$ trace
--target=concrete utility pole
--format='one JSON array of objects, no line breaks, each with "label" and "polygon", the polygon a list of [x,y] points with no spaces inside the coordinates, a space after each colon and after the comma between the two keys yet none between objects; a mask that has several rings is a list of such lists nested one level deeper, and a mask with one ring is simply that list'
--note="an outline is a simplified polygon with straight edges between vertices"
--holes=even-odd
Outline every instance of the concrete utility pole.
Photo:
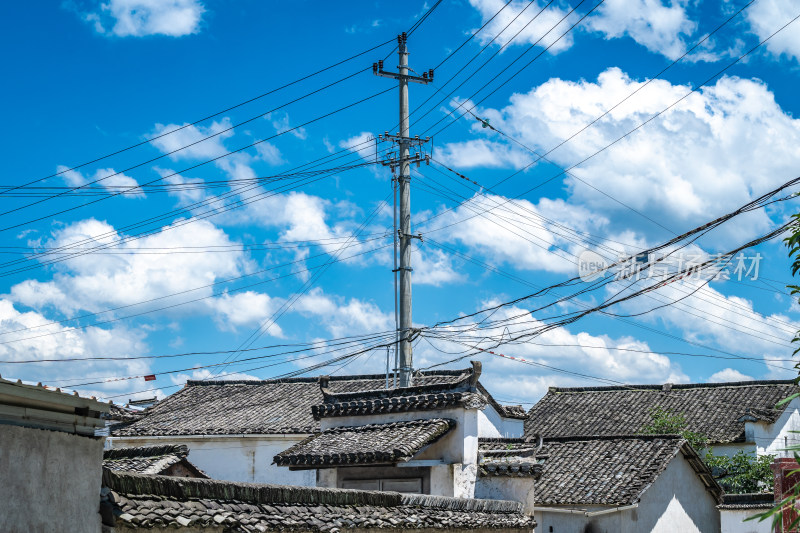
[{"label": "concrete utility pole", "polygon": [[410,194],[410,164],[415,161],[418,166],[423,159],[427,162],[427,157],[421,158],[419,151],[412,157],[409,150],[413,146],[420,146],[429,140],[410,136],[409,125],[408,82],[427,84],[433,80],[433,70],[425,71],[422,76],[414,76],[409,74],[406,32],[398,36],[399,73],[383,71],[383,60],[373,64],[373,71],[375,75],[397,79],[399,83],[399,122],[400,130],[398,135],[391,135],[387,132],[379,138],[392,141],[400,147],[396,158],[393,153],[381,163],[385,166],[390,166],[394,177],[395,170],[399,168],[399,174],[396,179],[399,190],[399,226],[396,237],[399,241],[399,285],[398,289],[399,309],[399,387],[407,387],[412,385],[412,318],[411,239],[422,237],[411,235]]}]

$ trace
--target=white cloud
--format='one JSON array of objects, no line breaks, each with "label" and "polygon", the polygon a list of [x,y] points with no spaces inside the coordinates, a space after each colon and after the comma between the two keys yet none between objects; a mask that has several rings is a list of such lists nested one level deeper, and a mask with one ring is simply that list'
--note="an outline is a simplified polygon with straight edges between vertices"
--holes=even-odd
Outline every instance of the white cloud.
[{"label": "white cloud", "polygon": [[525,200],[512,200],[496,195],[475,195],[472,200],[433,220],[422,228],[423,234],[429,234],[434,239],[463,244],[492,264],[506,263],[519,270],[544,270],[563,273],[577,273],[575,256],[587,246],[585,241],[568,233],[558,225],[563,225],[576,230],[600,234],[608,222],[605,218],[578,206],[571,205],[562,200],[541,199],[537,205]]},{"label": "white cloud", "polygon": [[[123,192],[125,188],[138,187],[138,182],[133,178],[121,173],[117,173],[113,168],[99,169],[88,179],[81,173],[75,170],[69,170],[67,166],[59,165],[56,170],[62,177],[67,185],[71,187],[79,187],[92,182],[92,186],[101,186],[111,193]],[[140,189],[135,189],[122,194],[127,197],[132,197],[145,198],[145,193]]]},{"label": "white cloud", "polygon": [[[420,343],[415,353],[415,368],[421,368],[452,359],[455,352],[476,346],[514,357],[534,362],[534,366],[484,353],[470,358],[485,361],[481,380],[497,397],[510,399],[534,401],[543,395],[549,386],[565,386],[582,385],[599,386],[613,384],[613,381],[625,383],[676,383],[687,382],[688,378],[677,364],[664,355],[653,353],[645,342],[626,336],[616,338],[606,335],[594,335],[584,332],[573,333],[561,326],[534,338],[516,342],[509,342],[515,335],[544,324],[533,318],[523,307],[507,307],[492,315],[492,320],[510,320],[504,327],[461,334],[460,338],[473,336],[475,341],[458,344],[437,340],[431,341],[442,353]],[[541,364],[590,376],[611,379],[612,383],[574,375],[567,375],[535,364]],[[487,336],[508,339],[497,346],[484,340]],[[481,307],[487,307],[500,302],[482,302]],[[465,329],[471,322],[465,321],[458,324]]]},{"label": "white cloud", "polygon": [[[661,288],[647,296],[641,296],[620,305],[614,312],[640,313],[668,303],[672,304],[643,315],[638,319],[650,322],[660,322],[669,327],[679,329],[684,339],[704,345],[710,345],[740,356],[770,359],[787,359],[792,351],[791,341],[800,324],[781,314],[765,314],[755,310],[753,302],[735,295],[725,296],[712,286],[701,286],[700,280],[688,279]],[[774,376],[787,377],[787,372],[797,375],[790,364],[767,361],[771,366],[761,366],[760,370]],[[609,286],[609,294],[614,293],[621,288]],[[787,366],[788,370],[778,368]]]},{"label": "white cloud", "polygon": [[595,15],[590,18],[588,24],[590,28],[602,33],[608,38],[618,38],[627,35],[651,51],[662,54],[670,59],[677,59],[686,51],[686,45],[683,36],[692,34],[697,25],[689,19],[685,9],[687,0],[673,0],[663,4],[660,0],[606,0],[599,8]]},{"label": "white cloud", "polygon": [[[265,294],[252,291],[247,291],[231,295],[227,293],[208,301],[210,306],[218,315],[218,322],[221,328],[233,331],[238,326],[253,326],[266,323],[279,306],[280,301]],[[271,323],[270,327],[266,330],[272,337],[282,337],[283,333],[279,325]]]},{"label": "white cloud", "polygon": [[713,374],[708,378],[708,382],[713,383],[731,382],[752,381],[754,378],[748,375],[746,375],[736,370],[730,368],[726,368]]},{"label": "white cloud", "polygon": [[[541,0],[535,0],[529,3],[521,0],[513,0],[510,5],[501,11],[506,1],[502,0],[470,0],[470,4],[480,12],[483,24],[489,20],[495,13],[500,12],[477,37],[481,44],[485,44],[496,36],[495,43],[501,46],[510,42],[514,45],[529,45],[538,42],[538,46],[545,47],[550,45],[570,28],[578,19],[574,13],[564,19],[568,11],[557,7],[549,6]],[[573,42],[573,34],[569,32],[548,50],[555,53],[569,48]],[[513,38],[519,32],[518,36]]]},{"label": "white cloud", "polygon": [[[9,299],[0,299],[0,361],[11,361],[55,359],[66,359],[82,357],[113,357],[140,356],[148,352],[143,332],[118,326],[108,329],[93,327],[75,329],[57,324],[51,324],[49,319],[35,311],[20,312]],[[111,361],[94,360],[67,363],[59,362],[46,362],[19,364],[0,364],[0,374],[7,379],[19,379],[36,382],[47,380],[45,384],[72,389],[80,383],[105,380],[109,378],[150,374],[150,363],[145,359],[127,360],[123,359]],[[78,387],[85,394],[110,395],[134,389],[138,384],[129,380],[123,380]]]},{"label": "white cloud", "polygon": [[[131,304],[210,284],[220,279],[239,275],[249,268],[249,261],[242,250],[223,253],[156,253],[178,247],[213,246],[229,247],[236,244],[221,230],[203,219],[186,225],[181,218],[159,232],[143,238],[119,243],[125,237],[105,222],[89,219],[69,225],[55,232],[52,240],[45,242],[46,246],[55,247],[74,245],[86,249],[102,244],[112,245],[106,250],[109,254],[84,254],[58,263],[58,270],[51,281],[27,280],[11,287],[12,300],[37,309],[50,306],[67,315],[83,310],[95,312],[112,307]],[[158,306],[210,295],[214,289],[207,287],[176,299],[157,302]],[[193,308],[189,305],[178,310]],[[158,250],[143,250],[151,247]]]},{"label": "white cloud", "polygon": [[530,163],[531,157],[528,152],[523,152],[516,148],[501,142],[496,142],[485,139],[473,139],[468,141],[449,143],[436,153],[438,160],[450,166],[455,165],[462,169],[468,169],[477,167],[490,168],[519,168]]},{"label": "white cloud", "polygon": [[[618,200],[658,220],[668,221],[673,231],[695,226],[736,207],[795,175],[800,158],[800,121],[782,110],[767,87],[760,81],[725,76],[714,85],[693,94],[675,107],[572,171],[579,178],[614,196]],[[512,96],[510,105],[500,111],[482,110],[503,131],[536,149],[546,151],[572,135],[642,85],[617,69],[611,68],[600,74],[596,82],[552,79],[526,93]],[[570,166],[603,148],[688,93],[689,87],[656,80],[630,100],[549,156],[560,165]],[[625,216],[629,224],[633,215],[624,207],[573,178],[567,177],[573,202],[603,214]],[[766,215],[759,210],[715,235],[720,246],[756,234],[770,225]],[[654,226],[642,223],[641,231],[651,231]],[[769,157],[753,157],[752,154],[769,154]]]},{"label": "white cloud", "polygon": [[304,140],[307,138],[307,132],[304,128],[291,126],[288,113],[282,112],[278,112],[274,113],[271,113],[266,116],[267,119],[272,121],[272,124],[278,134],[287,132],[299,139]]},{"label": "white cloud", "polygon": [[[745,15],[754,33],[762,40],[768,37],[798,15],[796,3],[779,0],[760,0],[746,10]],[[797,20],[770,39],[765,45],[768,51],[779,57],[784,54],[795,59],[800,59],[800,31]]]},{"label": "white cloud", "polygon": [[285,162],[279,149],[274,145],[268,142],[264,142],[255,146],[260,159],[271,165],[278,165]]},{"label": "white cloud", "polygon": [[370,132],[364,132],[339,142],[339,148],[348,149],[355,153],[359,154],[359,156],[368,161],[374,161],[376,156],[376,145],[377,141]]},{"label": "white cloud", "polygon": [[465,276],[459,273],[454,269],[451,257],[440,250],[424,250],[412,249],[413,280],[413,284],[440,286],[447,284],[463,281]]},{"label": "white cloud", "polygon": [[325,294],[318,288],[299,298],[294,306],[294,310],[307,316],[313,316],[336,338],[345,336],[380,332],[394,329],[394,320],[392,316],[382,311],[378,306],[371,302],[367,302],[352,298],[348,300],[339,299]]},{"label": "white cloud", "polygon": [[[227,117],[219,121],[215,121],[207,127],[184,124],[182,125],[157,123],[148,137],[164,136],[150,142],[163,153],[170,153],[169,158],[173,160],[212,159],[228,153],[222,141],[234,135],[230,121]],[[217,135],[211,138],[204,139],[212,135]],[[171,131],[175,133],[164,134]],[[183,127],[178,131],[173,131]]]},{"label": "white cloud", "polygon": [[122,37],[139,37],[151,35],[162,35],[176,37],[197,33],[200,29],[201,20],[205,9],[199,0],[111,0],[101,4],[98,11],[84,14],[85,19],[92,24],[97,33]]}]

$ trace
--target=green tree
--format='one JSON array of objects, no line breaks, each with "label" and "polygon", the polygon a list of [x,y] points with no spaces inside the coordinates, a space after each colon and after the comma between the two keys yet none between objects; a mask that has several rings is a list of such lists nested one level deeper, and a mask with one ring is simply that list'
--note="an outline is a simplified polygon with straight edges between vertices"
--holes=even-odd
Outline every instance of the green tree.
[{"label": "green tree", "polygon": [[689,430],[685,417],[682,413],[675,413],[669,410],[659,407],[655,407],[650,410],[651,421],[639,431],[643,434],[661,434],[680,435],[684,437],[690,444],[698,452],[706,447],[708,440],[704,435]]},{"label": "green tree", "polygon": [[706,463],[710,468],[714,477],[726,493],[733,494],[763,492],[771,490],[773,485],[773,475],[770,465],[774,461],[775,455],[767,455],[757,456],[753,453],[747,453],[741,450],[731,457],[713,455],[713,450],[708,450],[704,459]]}]

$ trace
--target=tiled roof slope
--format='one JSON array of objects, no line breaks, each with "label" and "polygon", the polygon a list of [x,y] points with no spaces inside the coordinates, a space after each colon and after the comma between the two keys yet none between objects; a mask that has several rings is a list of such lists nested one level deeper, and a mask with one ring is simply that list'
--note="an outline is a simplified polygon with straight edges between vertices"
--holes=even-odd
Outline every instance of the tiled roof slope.
[{"label": "tiled roof slope", "polygon": [[771,508],[775,505],[773,493],[745,493],[741,494],[727,494],[723,495],[721,504],[717,506],[718,509],[733,510],[762,509],[766,510]]},{"label": "tiled roof slope", "polygon": [[328,465],[362,465],[395,463],[409,460],[424,447],[436,441],[456,426],[455,421],[447,419],[426,419],[382,424],[372,424],[360,426],[331,428],[311,436],[275,456],[274,461],[278,466],[301,467],[318,467]]},{"label": "tiled roof slope", "polygon": [[154,446],[121,448],[105,450],[103,456],[103,466],[115,471],[125,471],[143,474],[164,474],[173,466],[180,463],[199,477],[208,477],[187,460],[190,449],[185,445],[166,444],[168,445]]},{"label": "tiled roof slope", "polygon": [[639,435],[614,437],[576,437],[545,441],[542,452],[545,456],[541,478],[536,485],[536,505],[626,505],[637,503],[643,494],[666,468],[670,462],[681,454],[687,459],[708,491],[720,502],[722,490],[712,477],[711,473],[690,445],[680,436]]},{"label": "tiled roof slope", "polygon": [[469,409],[482,409],[489,403],[502,416],[513,418],[524,419],[525,415],[513,407],[507,408],[497,403],[478,381],[481,374],[481,362],[472,360],[472,368],[461,372],[459,377],[449,382],[426,382],[418,380],[410,387],[392,389],[380,388],[372,390],[363,390],[350,392],[331,389],[328,375],[320,378],[320,386],[323,396],[323,402],[311,408],[315,419],[327,417],[354,416],[463,407]]},{"label": "tiled roof slope", "polygon": [[524,439],[510,438],[498,438],[494,439],[479,439],[479,474],[483,477],[499,476],[504,477],[527,477],[539,479],[543,470],[542,461],[537,459],[536,454],[539,442],[529,442]]},{"label": "tiled roof slope", "polygon": [[[128,423],[115,426],[112,430],[112,436],[231,434],[257,434],[312,433],[319,430],[319,424],[312,414],[312,406],[323,403],[324,399],[318,377],[270,380],[226,381],[188,381],[186,387],[148,409],[143,417]],[[327,387],[333,394],[361,393],[380,390],[385,386],[385,375],[363,375],[359,376],[331,376]],[[469,380],[473,369],[420,372],[414,375],[415,387],[447,387]],[[402,394],[403,389],[395,389]]]},{"label": "tiled roof slope", "polygon": [[777,402],[800,389],[790,380],[782,381],[756,381],[710,384],[666,385],[633,385],[626,387],[553,388],[529,411],[525,429],[526,436],[540,434],[547,438],[580,435],[636,434],[652,421],[651,410],[657,407],[685,416],[689,430],[702,434],[714,443],[744,442],[744,417],[774,422],[784,410],[774,408]]},{"label": "tiled roof slope", "polygon": [[190,528],[194,531],[211,530],[232,533],[275,531],[333,532],[340,531],[364,532],[377,530],[419,530],[464,531],[476,529],[492,529],[531,532],[536,524],[533,518],[522,513],[522,504],[508,501],[463,499],[395,493],[236,483],[218,481],[123,474],[104,470],[101,512],[104,525],[145,529]]}]

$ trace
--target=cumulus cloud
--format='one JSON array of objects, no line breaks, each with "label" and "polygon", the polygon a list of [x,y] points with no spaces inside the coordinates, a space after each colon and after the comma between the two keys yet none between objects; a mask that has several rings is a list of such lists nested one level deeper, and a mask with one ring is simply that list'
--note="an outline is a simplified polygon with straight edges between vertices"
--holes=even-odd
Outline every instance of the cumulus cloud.
[{"label": "cumulus cloud", "polygon": [[[787,359],[793,350],[790,342],[800,325],[788,317],[778,313],[766,314],[755,310],[753,301],[733,295],[726,296],[710,285],[703,286],[701,280],[687,279],[661,288],[657,291],[624,303],[618,307],[628,313],[639,313],[661,307],[641,316],[640,320],[657,323],[680,330],[682,337],[691,342],[718,347],[725,351],[741,356],[769,359]],[[771,366],[760,367],[762,371],[776,377],[787,377],[787,373],[797,374],[789,364],[768,362]],[[616,286],[608,289],[610,294],[621,289]],[[781,370],[780,366],[785,366],[788,370]]]},{"label": "cumulus cloud", "polygon": [[348,300],[324,294],[321,289],[316,288],[297,300],[294,309],[303,315],[311,316],[320,321],[333,337],[342,337],[346,335],[354,335],[380,332],[394,329],[394,320],[392,316],[382,311],[376,304],[353,298]]},{"label": "cumulus cloud", "polygon": [[222,142],[233,135],[230,119],[226,117],[218,121],[214,121],[207,127],[184,124],[180,125],[174,124],[166,124],[157,123],[148,137],[160,137],[150,143],[164,153],[170,153],[169,158],[175,161],[182,160],[209,159],[219,157],[228,151]]},{"label": "cumulus cloud", "polygon": [[[199,245],[231,248],[236,244],[221,230],[206,220],[185,224],[179,219],[159,232],[140,239],[122,242],[125,237],[106,222],[89,219],[74,223],[56,231],[51,240],[44,242],[49,247],[72,246],[85,249],[104,244],[108,253],[79,255],[58,264],[58,270],[51,281],[26,280],[11,287],[10,296],[12,300],[36,309],[51,308],[70,316],[79,311],[97,312],[109,308],[136,303],[183,291],[190,291],[187,295],[153,304],[161,306],[211,295],[214,288],[206,286],[224,278],[240,275],[251,266],[244,252],[234,250],[226,253],[157,253],[181,247],[185,248]],[[205,310],[191,305],[179,308],[177,312],[188,309]]]},{"label": "cumulus cloud", "polygon": [[573,42],[572,31],[556,42],[555,41],[571,27],[579,19],[574,13],[566,17],[568,11],[551,6],[540,0],[531,1],[513,0],[510,5],[500,11],[506,3],[504,0],[470,0],[470,4],[481,13],[482,23],[486,23],[495,13],[500,12],[477,37],[483,45],[495,38],[494,43],[501,46],[510,42],[515,45],[528,45],[536,43],[542,47],[552,46],[548,51],[555,53],[569,48]]},{"label": "cumulus cloud", "polygon": [[85,177],[83,174],[76,170],[69,170],[67,166],[59,165],[56,170],[64,180],[67,185],[71,187],[78,187],[89,184],[91,182],[93,186],[102,186],[109,192],[113,193],[122,192],[125,197],[132,197],[145,198],[145,193],[140,189],[135,189],[130,191],[124,192],[127,188],[134,187],[138,187],[138,182],[133,178],[121,173],[117,173],[113,168],[99,169],[89,178]]},{"label": "cumulus cloud", "polygon": [[684,0],[675,0],[663,3],[659,0],[606,0],[589,20],[588,25],[591,29],[602,33],[607,38],[619,38],[626,35],[653,52],[659,53],[674,61],[686,51],[684,36],[691,35],[698,25],[689,19],[685,9],[688,2]]},{"label": "cumulus cloud", "polygon": [[[481,382],[499,398],[515,401],[535,401],[544,394],[549,386],[567,386],[582,385],[597,386],[613,384],[584,377],[566,375],[534,364],[541,364],[596,377],[605,378],[624,383],[681,383],[690,380],[678,365],[664,355],[652,352],[647,343],[628,336],[593,335],[585,332],[574,333],[563,327],[551,330],[538,337],[520,342],[510,342],[512,336],[544,324],[533,318],[524,307],[508,307],[492,315],[492,320],[508,320],[504,327],[464,334],[460,337],[473,336],[475,341],[457,344],[441,340],[431,340],[435,348],[420,343],[415,354],[415,367],[421,368],[453,359],[452,353],[473,346],[480,347],[533,362],[534,366],[484,353],[471,357],[485,361]],[[509,339],[498,346],[485,340],[486,336]],[[487,307],[500,302],[483,302],[482,307]],[[458,325],[464,326],[471,323],[466,321]]]},{"label": "cumulus cloud", "polygon": [[576,273],[576,255],[586,248],[586,242],[579,237],[565,231],[562,225],[581,232],[602,233],[608,222],[605,218],[579,206],[572,205],[562,200],[541,199],[537,204],[524,200],[509,199],[501,196],[487,194],[474,196],[471,201],[443,214],[422,227],[423,234],[430,234],[432,238],[463,245],[492,264],[505,263],[522,270],[544,270],[563,273]]},{"label": "cumulus cloud", "polygon": [[100,4],[98,10],[84,14],[84,19],[92,24],[95,30],[100,34],[121,37],[139,37],[153,35],[161,35],[177,37],[193,34],[199,32],[205,7],[199,0],[111,0]]},{"label": "cumulus cloud", "polygon": [[[35,311],[19,311],[10,300],[3,298],[0,302],[0,357],[3,361],[42,361],[36,363],[16,364],[0,364],[0,374],[7,379],[13,378],[36,382],[47,379],[46,384],[72,389],[81,383],[104,380],[110,377],[150,374],[150,363],[146,360],[81,361],[76,363],[42,362],[46,359],[56,360],[83,357],[130,357],[143,355],[148,351],[143,332],[121,326],[117,326],[107,329],[97,327],[77,328],[52,323],[47,317]],[[78,387],[84,393],[106,396],[130,390],[132,385],[131,381],[110,381],[106,383]]]},{"label": "cumulus cloud", "polygon": [[453,265],[451,256],[439,250],[424,250],[412,249],[413,281],[414,284],[438,286],[459,282],[465,279],[464,275],[456,271]]},{"label": "cumulus cloud", "polygon": [[752,381],[754,378],[748,375],[746,375],[736,370],[730,368],[726,368],[713,374],[708,378],[708,382],[713,383],[733,382]]},{"label": "cumulus cloud", "polygon": [[[765,84],[757,80],[723,77],[715,84],[693,94],[634,133],[572,170],[575,176],[655,219],[668,221],[673,231],[694,226],[737,207],[795,175],[800,156],[800,121],[782,110]],[[639,87],[643,82],[632,79],[616,67],[602,72],[596,81],[552,79],[524,94],[515,94],[506,109],[481,111],[504,131],[536,149],[547,151],[572,135]],[[690,87],[657,80],[593,126],[548,156],[567,168],[600,150],[688,93]],[[630,214],[625,207],[568,176],[572,203],[582,204],[607,216]],[[720,245],[754,235],[770,226],[767,216],[760,211],[716,234]],[[759,153],[770,153],[768,158],[752,157]],[[641,224],[643,232],[654,228]]]},{"label": "cumulus cloud", "polygon": [[[234,330],[239,326],[253,326],[265,323],[278,308],[281,300],[273,298],[266,294],[253,291],[230,294],[226,293],[216,298],[208,300],[210,306],[216,312],[221,329]],[[267,331],[272,337],[283,337],[283,332],[278,324],[271,324]]]},{"label": "cumulus cloud", "polygon": [[[760,0],[746,10],[745,15],[753,32],[762,40],[766,38],[797,16],[796,4],[779,0]],[[791,58],[800,59],[800,32],[796,21],[773,37],[765,45],[768,51],[778,57],[785,55]]]}]

